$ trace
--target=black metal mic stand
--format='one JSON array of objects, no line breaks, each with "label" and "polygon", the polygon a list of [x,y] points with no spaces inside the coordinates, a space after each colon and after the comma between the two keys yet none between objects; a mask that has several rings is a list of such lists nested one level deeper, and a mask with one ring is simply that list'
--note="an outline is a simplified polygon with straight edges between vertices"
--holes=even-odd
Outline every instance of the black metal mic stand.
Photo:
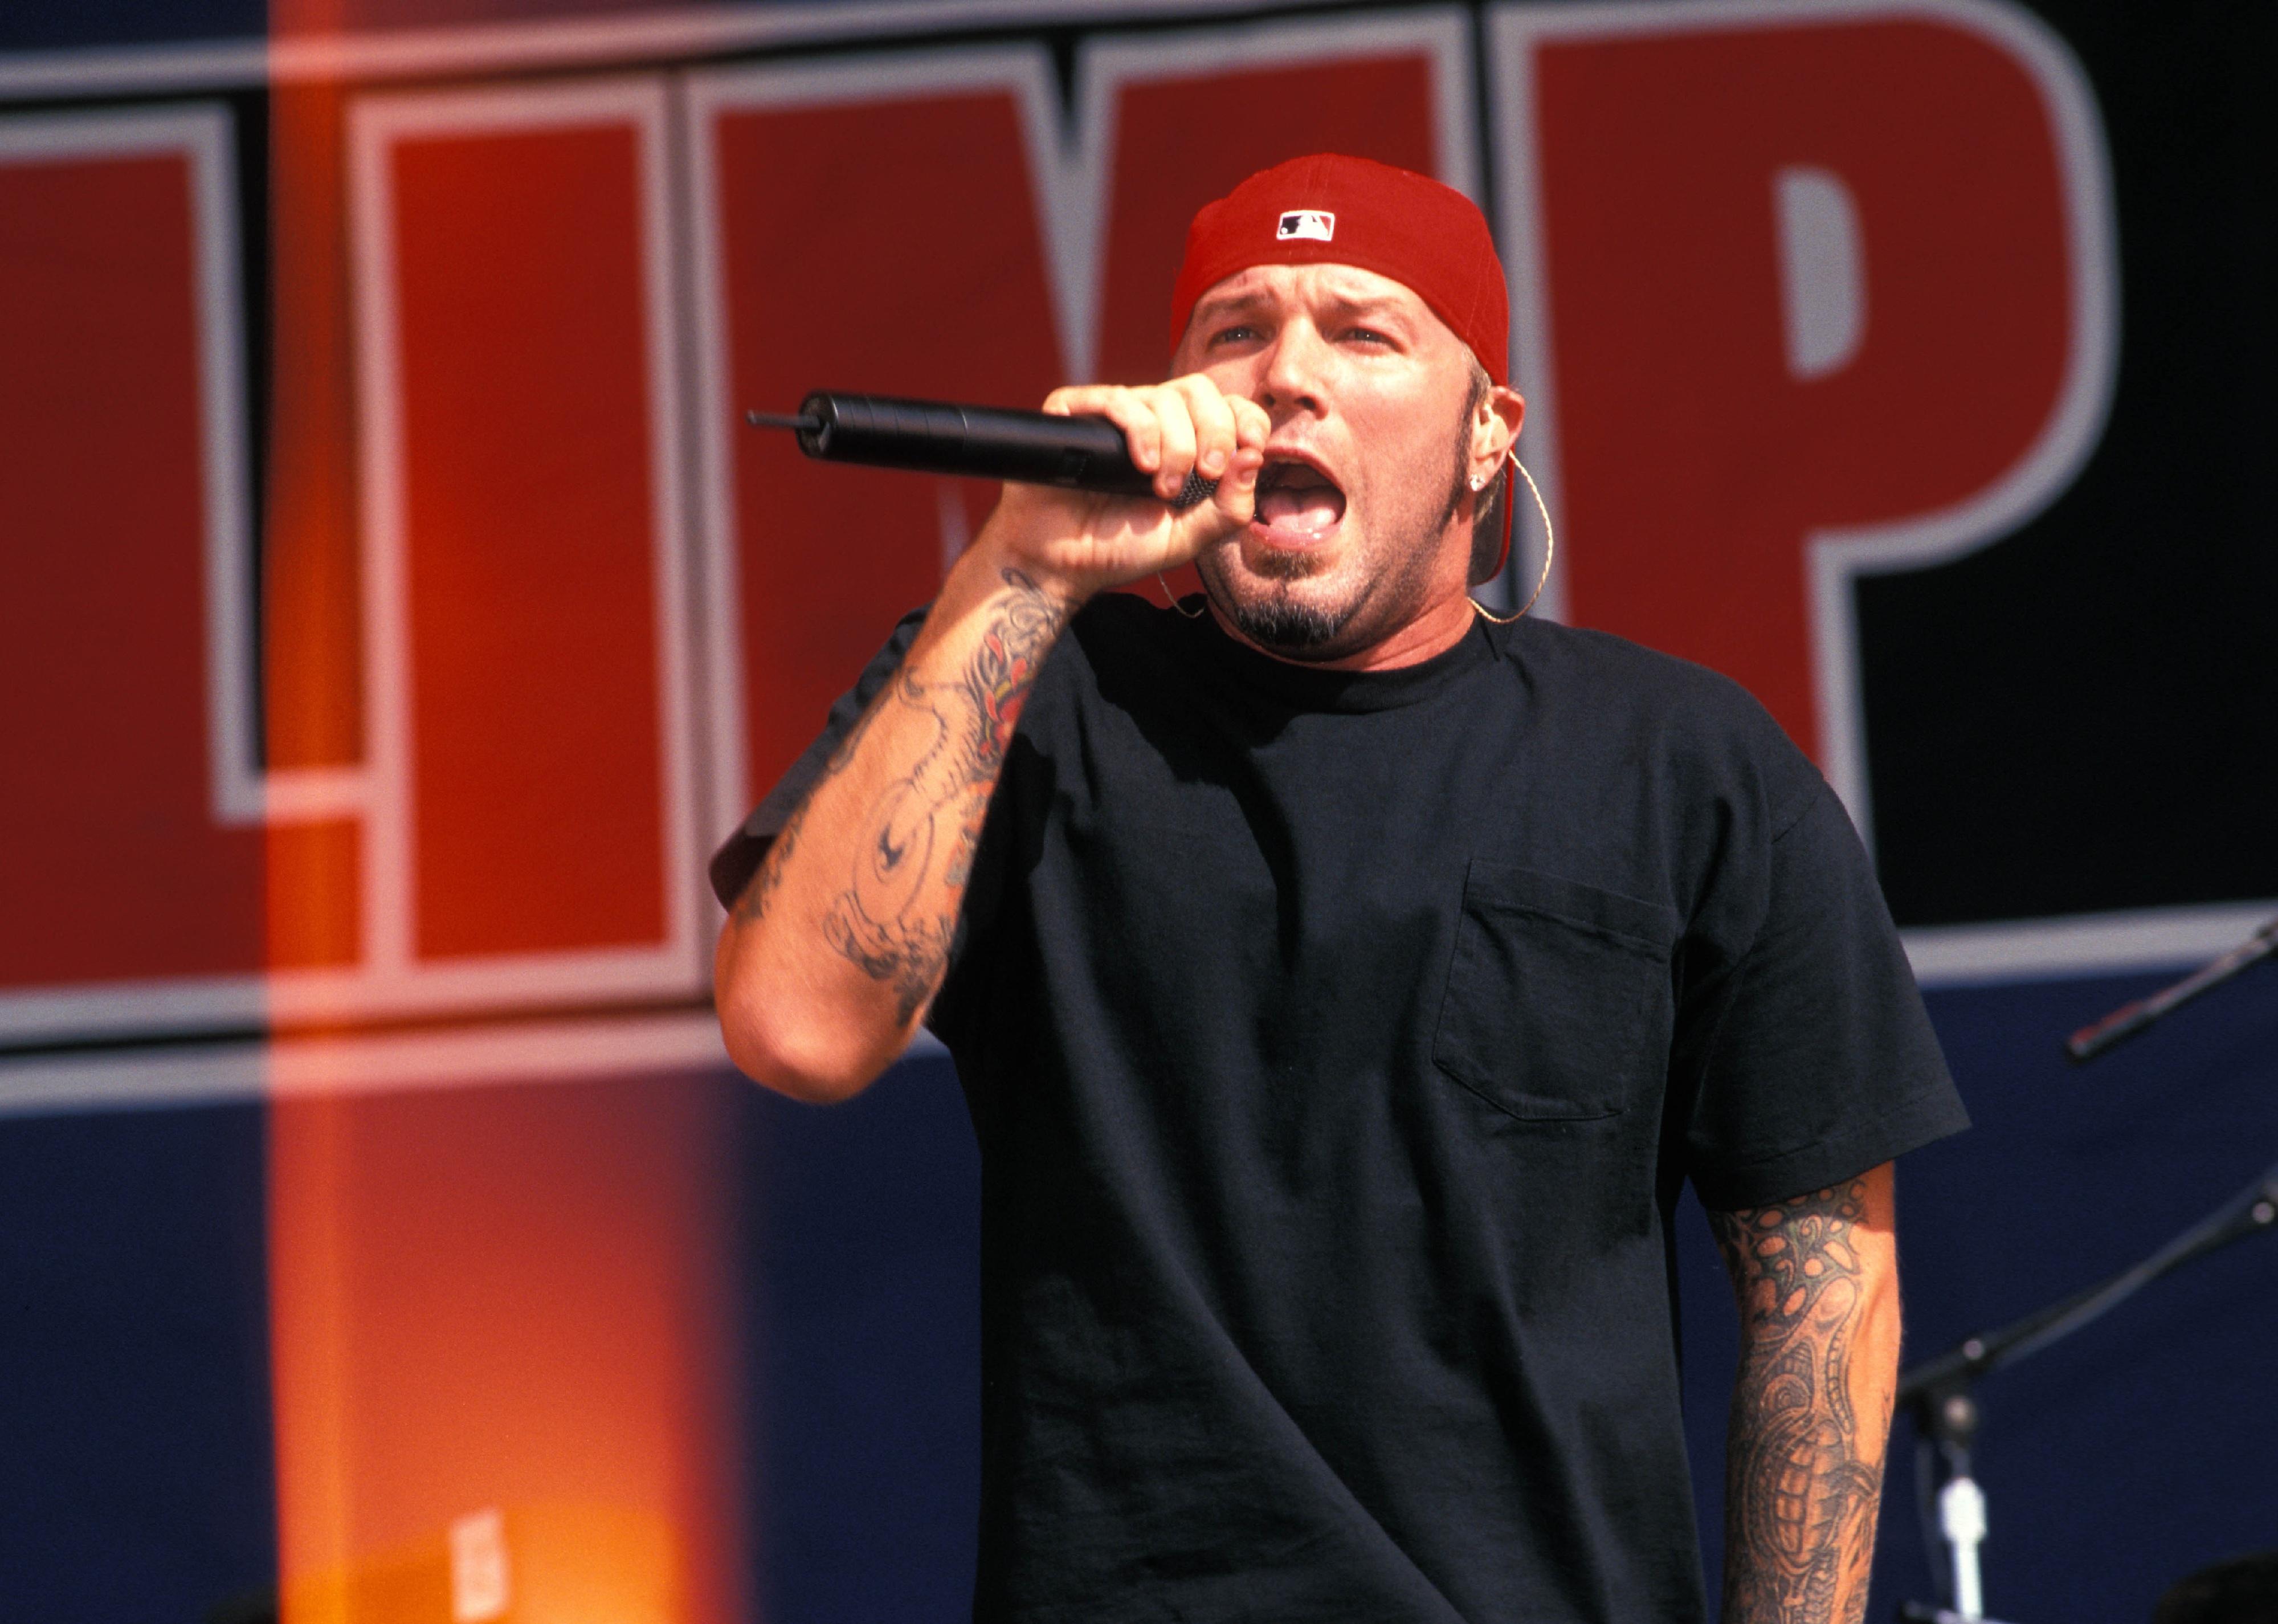
[{"label": "black metal mic stand", "polygon": [[1933,1450],[1943,1468],[1944,1482],[1938,1492],[1938,1541],[1946,1546],[1951,1564],[1944,1597],[1952,1610],[1906,1604],[1902,1616],[1916,1620],[1984,1620],[1977,1548],[1986,1532],[1985,1498],[1970,1474],[1970,1451],[1981,1418],[1973,1383],[1993,1370],[2031,1355],[2083,1328],[2161,1276],[2198,1258],[2278,1223],[2278,1163],[2274,1163],[2232,1199],[2141,1261],[2085,1290],[1998,1329],[1966,1338],[1956,1348],[1901,1375],[1896,1403],[1913,1406],[1918,1436],[1917,1489],[1926,1498]]},{"label": "black metal mic stand", "polygon": [[2064,1047],[2075,1063],[2083,1063],[2154,1023],[2170,1012],[2278,952],[2278,919],[2272,919],[2244,942],[2172,985],[2128,1005],[2069,1036]]}]

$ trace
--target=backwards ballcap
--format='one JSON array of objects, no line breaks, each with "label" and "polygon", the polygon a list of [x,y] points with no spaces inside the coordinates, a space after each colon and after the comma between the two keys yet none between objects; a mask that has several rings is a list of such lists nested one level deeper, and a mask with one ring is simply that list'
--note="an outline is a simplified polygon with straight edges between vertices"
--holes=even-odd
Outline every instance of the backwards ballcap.
[{"label": "backwards ballcap", "polygon": [[[1508,382],[1509,300],[1504,275],[1487,220],[1468,197],[1434,180],[1381,163],[1335,153],[1298,157],[1251,175],[1226,196],[1204,206],[1194,218],[1173,295],[1169,339],[1174,350],[1185,334],[1195,304],[1211,287],[1255,264],[1323,263],[1353,265],[1390,278],[1413,291],[1470,349],[1494,384]],[[1503,554],[1507,559],[1512,475],[1506,466]]]}]

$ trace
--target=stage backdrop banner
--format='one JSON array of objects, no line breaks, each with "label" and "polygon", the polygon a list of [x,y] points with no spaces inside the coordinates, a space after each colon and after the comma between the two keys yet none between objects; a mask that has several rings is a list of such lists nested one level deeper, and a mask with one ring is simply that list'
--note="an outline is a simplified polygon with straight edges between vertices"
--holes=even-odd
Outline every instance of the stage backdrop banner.
[{"label": "stage backdrop banner", "polygon": [[[2060,1031],[2278,913],[2273,473],[2274,229],[2261,199],[2278,31],[2260,10],[2152,20],[2103,0],[1608,0],[1232,11],[1206,0],[959,0],[605,10],[561,0],[177,0],[126,10],[23,6],[0,18],[0,1178],[11,1214],[0,1571],[42,1615],[501,1620],[962,1617],[976,1473],[974,1155],[945,1060],[925,1053],[837,1115],[790,1107],[733,1079],[711,1024],[706,854],[793,758],[898,614],[931,596],[995,498],[975,482],[822,465],[741,421],[822,387],[1032,406],[1063,380],[1159,378],[1169,291],[1191,212],[1254,170],[1311,149],[1350,151],[1437,175],[1485,209],[1510,270],[1514,377],[1558,545],[1537,613],[1630,636],[1739,679],[1825,771],[1866,839],[1981,1128],[1900,1179],[1917,1353],[2075,1287],[2156,1243],[2277,1153],[2270,992],[2250,978],[2130,1058],[2075,1079],[2051,1061]],[[2278,1444],[2257,1321],[2278,1259],[2248,1245],[2145,1319],[2005,1378],[1985,1443],[1997,1614],[2136,1620],[2165,1578],[2278,1536],[2254,1463]],[[1710,1562],[1729,1319],[1701,1225],[1685,1218],[1688,1381]],[[1927,1592],[1904,1459],[1896,1460],[1876,1610]],[[1527,511],[1495,607],[1532,591],[1546,538]],[[2128,1521],[2154,1481],[2171,1515]]]}]

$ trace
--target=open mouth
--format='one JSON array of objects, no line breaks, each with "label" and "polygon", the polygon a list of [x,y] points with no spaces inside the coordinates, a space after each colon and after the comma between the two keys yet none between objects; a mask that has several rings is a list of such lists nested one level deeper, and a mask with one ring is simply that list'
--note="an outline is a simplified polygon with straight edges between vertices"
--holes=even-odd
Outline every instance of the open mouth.
[{"label": "open mouth", "polygon": [[1270,540],[1281,545],[1300,547],[1317,544],[1338,526],[1345,512],[1346,500],[1342,489],[1314,464],[1292,458],[1269,457],[1257,484],[1255,525]]}]

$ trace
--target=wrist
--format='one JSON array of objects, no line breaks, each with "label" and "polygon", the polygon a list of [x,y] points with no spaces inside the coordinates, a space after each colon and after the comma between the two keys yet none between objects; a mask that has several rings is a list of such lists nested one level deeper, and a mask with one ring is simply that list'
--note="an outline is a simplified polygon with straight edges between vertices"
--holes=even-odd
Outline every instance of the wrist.
[{"label": "wrist", "polygon": [[952,568],[951,581],[960,586],[969,582],[977,595],[984,598],[1002,590],[1007,582],[1016,579],[1054,601],[1070,616],[1113,582],[1093,572],[1072,570],[1052,555],[1052,549],[1021,547],[999,521],[1004,517],[1001,506]]}]

